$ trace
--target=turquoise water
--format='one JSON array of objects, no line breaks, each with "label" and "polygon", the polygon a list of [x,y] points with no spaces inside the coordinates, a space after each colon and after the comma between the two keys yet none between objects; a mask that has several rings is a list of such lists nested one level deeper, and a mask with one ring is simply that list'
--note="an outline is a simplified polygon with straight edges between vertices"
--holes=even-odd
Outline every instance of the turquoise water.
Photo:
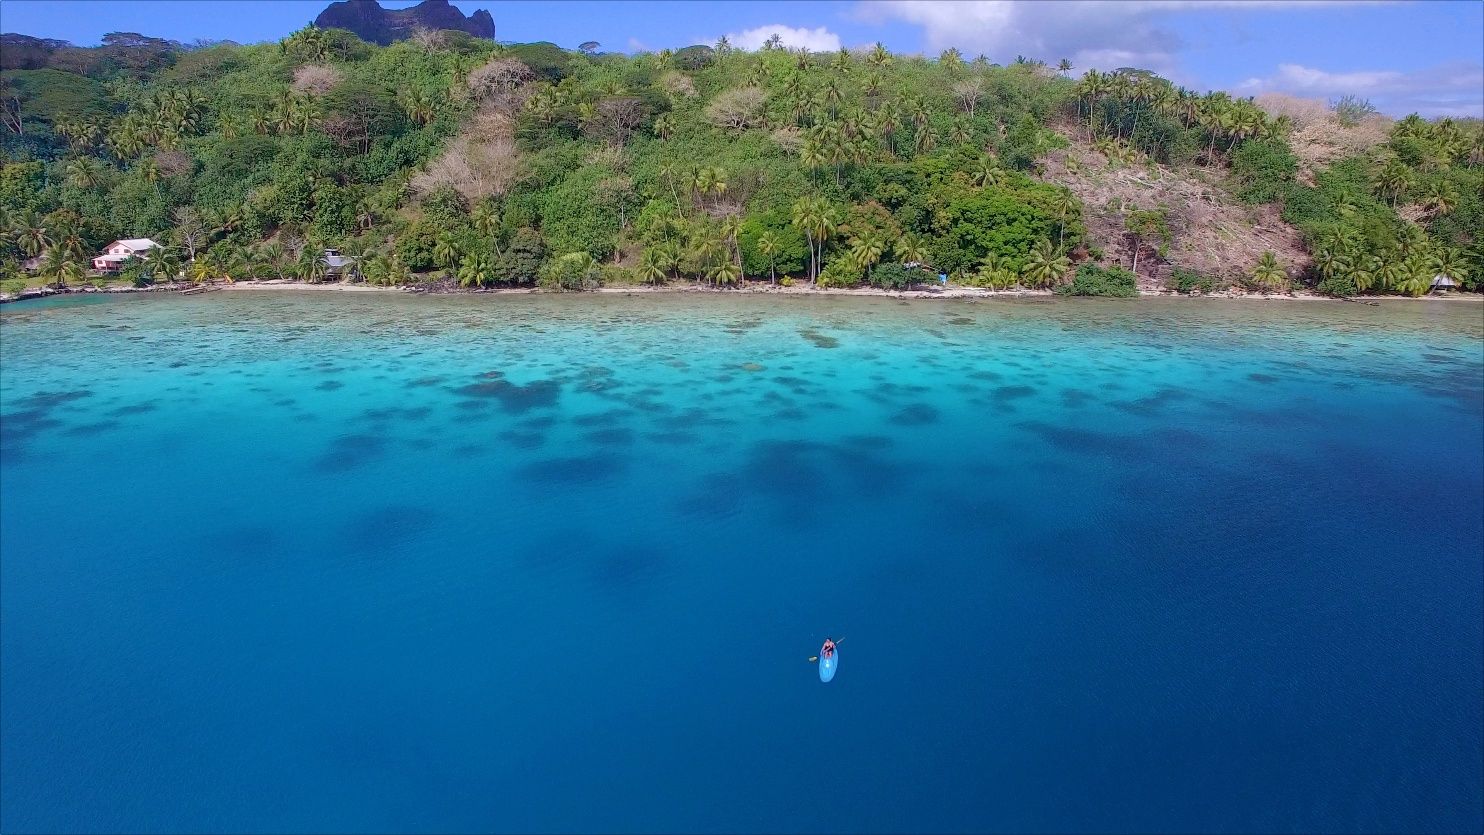
[{"label": "turquoise water", "polygon": [[[906,303],[882,299],[687,297],[458,297],[242,292],[11,304],[0,318],[0,830],[433,831],[1476,830],[1483,824],[1484,690],[1484,309],[1474,303],[1269,303],[1165,300]],[[826,686],[808,661],[827,634],[844,639],[838,676]]]}]

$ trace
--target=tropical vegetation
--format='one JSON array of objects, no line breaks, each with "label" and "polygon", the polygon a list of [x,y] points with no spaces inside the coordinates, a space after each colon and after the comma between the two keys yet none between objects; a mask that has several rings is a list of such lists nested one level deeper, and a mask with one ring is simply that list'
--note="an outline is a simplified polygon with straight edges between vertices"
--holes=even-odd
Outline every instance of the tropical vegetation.
[{"label": "tropical vegetation", "polygon": [[[1484,132],[1476,120],[1400,120],[1384,145],[1336,160],[1305,178],[1289,143],[1295,125],[1246,99],[1187,90],[1144,70],[1083,73],[1021,57],[1005,65],[947,50],[935,57],[893,54],[884,47],[824,54],[784,49],[776,39],[751,53],[722,42],[630,56],[544,44],[499,44],[450,31],[380,47],[342,31],[307,27],[274,44],[181,44],[117,32],[95,48],[58,47],[6,63],[0,136],[0,279],[85,280],[87,257],[115,238],[151,237],[165,245],[123,272],[125,281],[327,278],[319,251],[332,245],[356,260],[362,280],[383,285],[438,281],[469,288],[520,286],[579,291],[606,283],[696,282],[721,289],[756,282],[903,288],[943,273],[962,285],[1064,289],[1062,293],[1128,295],[1176,235],[1162,208],[1126,210],[1119,234],[1133,257],[1110,264],[1087,230],[1088,209],[1072,190],[1046,178],[1046,163],[1071,145],[1095,149],[1115,165],[1153,164],[1198,169],[1245,202],[1272,205],[1302,234],[1313,263],[1285,263],[1269,252],[1251,272],[1190,280],[1171,263],[1170,287],[1207,290],[1229,281],[1271,291],[1306,285],[1335,295],[1425,292],[1437,274],[1474,288],[1484,276]],[[1344,119],[1370,119],[1367,102],[1336,102]]]}]

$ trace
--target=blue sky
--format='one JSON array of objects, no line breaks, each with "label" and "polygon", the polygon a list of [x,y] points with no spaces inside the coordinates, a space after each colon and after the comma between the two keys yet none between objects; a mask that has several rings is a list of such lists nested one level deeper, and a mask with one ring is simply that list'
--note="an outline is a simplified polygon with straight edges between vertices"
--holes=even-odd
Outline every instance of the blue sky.
[{"label": "blue sky", "polygon": [[[784,2],[699,2],[640,0],[525,2],[455,0],[462,10],[491,9],[501,41],[549,40],[570,48],[591,39],[616,52],[678,47],[727,35],[743,45],[754,45],[776,30],[790,43],[818,48],[852,47],[880,40],[896,51],[936,53],[949,45],[1005,63],[1018,53],[1053,61],[1066,56],[1080,69],[1143,65],[1190,87],[1228,89],[1244,95],[1275,91],[1325,98],[1351,93],[1369,97],[1386,112],[1484,116],[1484,4],[1470,0],[1419,2],[1280,2],[1276,0],[1045,2],[943,0],[860,0]],[[277,39],[312,19],[326,4],[313,0],[7,0],[0,7],[0,30],[93,44],[107,31],[133,31],[187,41],[198,37],[249,42]],[[387,0],[388,9],[410,6],[409,0]]]}]

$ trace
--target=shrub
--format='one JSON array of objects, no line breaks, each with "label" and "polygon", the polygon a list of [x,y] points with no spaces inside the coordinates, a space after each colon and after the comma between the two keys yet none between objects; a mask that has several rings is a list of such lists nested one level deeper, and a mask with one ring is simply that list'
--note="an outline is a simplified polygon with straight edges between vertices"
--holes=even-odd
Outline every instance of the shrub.
[{"label": "shrub", "polygon": [[761,125],[765,116],[766,93],[761,88],[753,86],[745,86],[727,90],[718,95],[706,108],[707,118],[718,127],[738,131]]},{"label": "shrub", "polygon": [[912,284],[922,279],[925,275],[921,269],[908,267],[898,263],[886,263],[875,266],[870,275],[869,283],[873,286],[890,290],[900,290],[909,288]]},{"label": "shrub", "polygon": [[818,278],[818,286],[829,288],[849,288],[858,286],[864,273],[851,258],[842,256],[833,259],[824,267]]},{"label": "shrub", "polygon": [[618,264],[607,263],[600,265],[600,283],[605,286],[618,285],[630,285],[640,283],[633,269]]},{"label": "shrub", "polygon": [[700,70],[714,62],[714,51],[710,46],[702,45],[692,45],[679,50],[673,56],[674,64],[682,69],[692,71]]},{"label": "shrub", "polygon": [[538,233],[531,228],[522,228],[513,233],[510,245],[497,257],[495,268],[498,280],[514,284],[530,284],[538,279],[544,252],[542,241]]},{"label": "shrub", "polygon": [[1331,107],[1341,125],[1348,127],[1353,127],[1357,125],[1366,117],[1378,111],[1368,99],[1352,95],[1345,95],[1333,101]]},{"label": "shrub", "polygon": [[523,63],[534,75],[552,82],[560,81],[570,70],[571,56],[559,47],[549,42],[536,42],[509,46],[504,54]]},{"label": "shrub", "polygon": [[1339,298],[1354,296],[1358,291],[1351,277],[1336,274],[1319,282],[1315,289],[1319,294]]},{"label": "shrub", "polygon": [[1222,287],[1224,283],[1214,277],[1202,274],[1194,270],[1178,267],[1173,267],[1169,281],[1169,286],[1178,292],[1187,293],[1199,292],[1205,294],[1211,293]]},{"label": "shrub", "polygon": [[1100,268],[1091,264],[1083,264],[1077,271],[1071,283],[1056,288],[1056,294],[1067,296],[1084,296],[1131,297],[1137,296],[1137,288],[1134,274],[1121,267]]},{"label": "shrub", "polygon": [[544,289],[562,291],[578,291],[595,289],[601,284],[602,270],[599,264],[587,252],[579,251],[566,254],[547,262],[540,270],[539,279],[540,286]]},{"label": "shrub", "polygon": [[1237,196],[1246,202],[1257,203],[1273,202],[1282,198],[1295,185],[1298,162],[1285,142],[1276,139],[1245,142],[1231,155],[1231,173],[1237,184]]},{"label": "shrub", "polygon": [[772,255],[774,270],[778,275],[801,272],[808,261],[808,243],[803,233],[790,222],[789,212],[784,209],[770,209],[763,212],[748,216],[744,221],[738,236],[738,243],[741,249],[744,269],[748,275],[767,276],[770,271],[770,259],[759,250],[758,241],[766,234],[771,234],[777,246],[777,251]]},{"label": "shrub", "polygon": [[23,279],[10,279],[0,283],[0,291],[10,295],[18,295],[23,292],[26,286],[26,281]]}]

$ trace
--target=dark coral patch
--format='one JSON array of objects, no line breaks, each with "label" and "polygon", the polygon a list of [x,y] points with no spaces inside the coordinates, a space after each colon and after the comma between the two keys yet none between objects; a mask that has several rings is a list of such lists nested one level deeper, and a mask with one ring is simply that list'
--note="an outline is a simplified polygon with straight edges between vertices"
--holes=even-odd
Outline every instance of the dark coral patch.
[{"label": "dark coral patch", "polygon": [[518,471],[521,476],[540,483],[581,484],[597,483],[611,478],[619,474],[626,468],[627,462],[623,458],[613,455],[600,454],[592,456],[552,458],[526,465]]},{"label": "dark coral patch", "polygon": [[837,348],[840,343],[837,339],[820,333],[812,329],[804,329],[799,331],[799,335],[818,348],[827,349]]},{"label": "dark coral patch", "polygon": [[573,418],[573,423],[579,426],[588,427],[607,427],[620,423],[632,413],[622,409],[612,409],[605,412],[581,415]]},{"label": "dark coral patch", "polygon": [[1153,394],[1133,401],[1127,402],[1114,403],[1113,405],[1123,411],[1144,416],[1153,416],[1159,414],[1168,404],[1188,399],[1192,396],[1188,391],[1172,387],[1164,387]]},{"label": "dark coral patch", "polygon": [[385,453],[386,441],[378,436],[363,434],[352,434],[336,438],[325,452],[316,461],[315,468],[322,472],[343,472],[358,468],[379,458]]},{"label": "dark coral patch", "polygon": [[455,389],[456,393],[469,398],[491,399],[498,402],[506,412],[521,413],[532,409],[555,406],[561,391],[560,383],[550,380],[538,380],[524,385],[514,384],[500,377],[491,377],[487,373],[483,381],[466,385]]},{"label": "dark coral patch", "polygon": [[387,505],[359,515],[344,528],[344,536],[349,545],[357,552],[385,552],[402,546],[424,535],[431,529],[436,518],[436,512],[430,509],[400,505]]},{"label": "dark coral patch", "polygon": [[79,425],[71,427],[65,430],[65,434],[75,436],[85,436],[99,434],[119,427],[120,424],[116,421],[109,420],[99,422]]},{"label": "dark coral patch", "polygon": [[132,404],[117,408],[108,413],[110,416],[119,417],[145,413],[154,411],[158,408],[155,402],[145,402],[147,403]]},{"label": "dark coral patch", "polygon": [[891,418],[892,423],[902,426],[921,426],[936,422],[939,418],[939,412],[936,408],[926,404],[918,403],[909,405],[898,412]]},{"label": "dark coral patch", "polygon": [[499,437],[517,448],[526,449],[532,449],[542,446],[546,440],[546,436],[540,433],[511,430],[499,434]]},{"label": "dark coral patch", "polygon": [[634,432],[626,428],[609,428],[597,430],[587,433],[584,437],[589,443],[606,446],[625,446],[634,443]]}]

